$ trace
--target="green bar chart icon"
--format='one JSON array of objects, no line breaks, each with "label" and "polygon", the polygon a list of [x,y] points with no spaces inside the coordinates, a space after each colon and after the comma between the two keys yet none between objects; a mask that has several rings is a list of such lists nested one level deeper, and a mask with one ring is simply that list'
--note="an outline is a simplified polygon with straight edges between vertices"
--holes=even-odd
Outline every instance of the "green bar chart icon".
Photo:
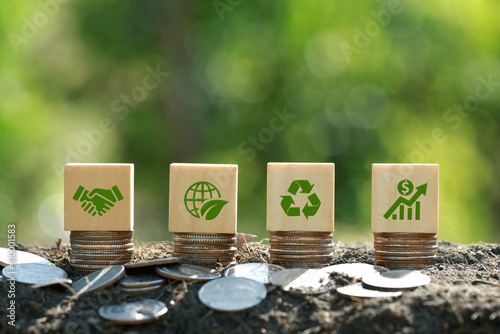
[{"label": "green bar chart icon", "polygon": [[[427,187],[427,183],[421,185],[415,188],[413,184],[409,179],[404,179],[398,183],[398,191],[401,195],[393,204],[387,211],[384,215],[384,218],[387,219],[391,218],[394,220],[420,220],[420,201],[418,200],[422,195],[426,197]],[[406,197],[411,195],[411,197],[409,198]]]}]

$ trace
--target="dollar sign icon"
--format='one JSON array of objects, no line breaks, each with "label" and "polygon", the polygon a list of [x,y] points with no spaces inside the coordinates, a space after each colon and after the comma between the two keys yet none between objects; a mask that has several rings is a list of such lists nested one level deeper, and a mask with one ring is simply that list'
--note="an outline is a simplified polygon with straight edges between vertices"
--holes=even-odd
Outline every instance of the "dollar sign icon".
[{"label": "dollar sign icon", "polygon": [[410,180],[406,179],[404,179],[398,183],[398,187],[397,188],[399,193],[404,196],[408,195],[412,193],[414,189],[414,185],[413,184]]}]

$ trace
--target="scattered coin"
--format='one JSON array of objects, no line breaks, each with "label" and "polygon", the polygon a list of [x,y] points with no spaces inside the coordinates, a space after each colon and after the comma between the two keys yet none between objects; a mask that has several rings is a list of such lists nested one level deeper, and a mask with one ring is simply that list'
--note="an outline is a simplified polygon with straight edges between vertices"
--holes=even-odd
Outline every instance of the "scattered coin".
[{"label": "scattered coin", "polygon": [[68,286],[72,284],[72,280],[67,278],[57,278],[52,280],[30,286],[33,288],[42,288],[52,286]]},{"label": "scattered coin", "polygon": [[240,311],[253,307],[257,305],[266,298],[267,290],[263,284],[250,279],[239,277],[224,277],[204,284],[197,294],[201,302],[206,306],[217,311],[225,312]]},{"label": "scattered coin", "polygon": [[278,271],[271,276],[270,281],[273,285],[280,286],[283,290],[292,294],[300,295],[311,294],[319,294],[327,292],[329,290],[326,285],[329,281],[329,274],[315,269],[284,269],[286,270]]},{"label": "scattered coin", "polygon": [[29,285],[37,284],[42,283],[53,280],[57,278],[67,278],[67,273],[63,270],[57,267],[53,266],[49,266],[45,264],[31,263],[25,263],[21,264],[17,264],[13,266],[6,266],[2,271],[2,275],[6,278],[14,278],[17,283]]},{"label": "scattered coin", "polygon": [[402,295],[401,291],[383,291],[368,289],[364,287],[361,283],[355,284],[337,288],[336,291],[340,294],[347,297],[366,298],[376,298],[393,297],[397,297]]},{"label": "scattered coin", "polygon": [[389,271],[386,268],[369,264],[359,263],[346,263],[344,264],[340,264],[329,266],[319,270],[329,274],[333,272],[345,274],[354,278],[362,278],[362,277],[373,273]]},{"label": "scattered coin", "polygon": [[153,286],[149,287],[131,288],[123,288],[122,291],[128,293],[132,294],[137,293],[144,293],[153,292],[158,290],[162,288],[163,284],[161,285]]},{"label": "scattered coin", "polygon": [[224,276],[229,277],[241,277],[254,280],[263,284],[269,283],[269,277],[274,273],[283,270],[284,268],[280,266],[271,264],[263,263],[246,263],[244,264],[240,264],[229,268],[224,271]]},{"label": "scattered coin", "polygon": [[0,265],[5,266],[9,265],[13,258],[15,262],[14,264],[34,263],[48,265],[53,266],[53,264],[49,261],[44,258],[32,253],[17,250],[11,251],[7,248],[0,248]]},{"label": "scattered coin", "polygon": [[156,272],[160,275],[168,278],[187,281],[209,281],[221,277],[221,274],[212,269],[200,266],[188,264],[176,264],[166,267],[156,267]]},{"label": "scattered coin", "polygon": [[170,257],[168,258],[154,259],[136,262],[134,262],[128,263],[124,265],[125,269],[141,268],[144,267],[155,266],[169,264],[178,263],[182,262],[182,258],[180,257]]},{"label": "scattered coin", "polygon": [[104,319],[117,324],[128,325],[143,324],[157,320],[168,311],[166,304],[160,301],[150,299],[146,299],[135,302],[119,304],[120,305],[109,305],[100,307],[99,314]]},{"label": "scattered coin", "polygon": [[123,265],[113,265],[92,273],[82,278],[73,284],[72,288],[77,294],[81,294],[99,290],[111,285],[117,281],[125,274],[125,270]]},{"label": "scattered coin", "polygon": [[396,270],[392,271],[389,271],[371,274],[362,278],[362,282],[366,285],[370,287],[378,288],[383,289],[410,289],[418,287],[427,284],[431,281],[430,277],[420,272],[411,270]]},{"label": "scattered coin", "polygon": [[154,274],[146,274],[144,275],[139,275],[129,276],[122,278],[119,282],[120,285],[126,288],[139,288],[155,286],[159,285],[163,285],[166,281],[166,279],[158,276]]}]

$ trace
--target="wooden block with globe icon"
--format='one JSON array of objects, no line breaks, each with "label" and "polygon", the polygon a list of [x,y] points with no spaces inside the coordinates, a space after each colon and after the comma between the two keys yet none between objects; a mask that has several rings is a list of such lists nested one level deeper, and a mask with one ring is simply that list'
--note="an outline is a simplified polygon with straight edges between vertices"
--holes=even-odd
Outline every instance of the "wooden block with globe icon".
[{"label": "wooden block with globe icon", "polygon": [[372,231],[374,235],[374,246],[375,264],[394,269],[404,269],[423,270],[435,265],[437,254],[437,238],[439,218],[439,165],[435,164],[372,164]]},{"label": "wooden block with globe icon", "polygon": [[269,163],[267,178],[267,228],[270,234],[270,254],[271,262],[288,268],[320,268],[326,266],[331,261],[333,249],[332,234],[334,227],[334,174],[335,165],[331,163]]},{"label": "wooden block with globe icon", "polygon": [[234,261],[237,221],[237,165],[209,164],[185,164],[173,163],[170,167],[169,212],[169,231],[174,233],[174,251],[176,255],[187,257],[194,262],[206,264],[214,264],[219,263],[228,264]]}]

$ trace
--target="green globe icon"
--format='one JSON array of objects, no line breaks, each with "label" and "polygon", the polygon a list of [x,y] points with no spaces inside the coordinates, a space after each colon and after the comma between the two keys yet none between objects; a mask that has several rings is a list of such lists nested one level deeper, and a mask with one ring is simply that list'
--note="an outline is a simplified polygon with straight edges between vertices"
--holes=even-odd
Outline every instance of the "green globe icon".
[{"label": "green globe icon", "polygon": [[201,218],[204,216],[205,220],[210,220],[216,218],[222,209],[224,205],[229,202],[220,199],[221,195],[216,186],[209,182],[202,181],[192,184],[186,191],[184,198],[184,203],[187,210],[191,215],[197,218]]}]

